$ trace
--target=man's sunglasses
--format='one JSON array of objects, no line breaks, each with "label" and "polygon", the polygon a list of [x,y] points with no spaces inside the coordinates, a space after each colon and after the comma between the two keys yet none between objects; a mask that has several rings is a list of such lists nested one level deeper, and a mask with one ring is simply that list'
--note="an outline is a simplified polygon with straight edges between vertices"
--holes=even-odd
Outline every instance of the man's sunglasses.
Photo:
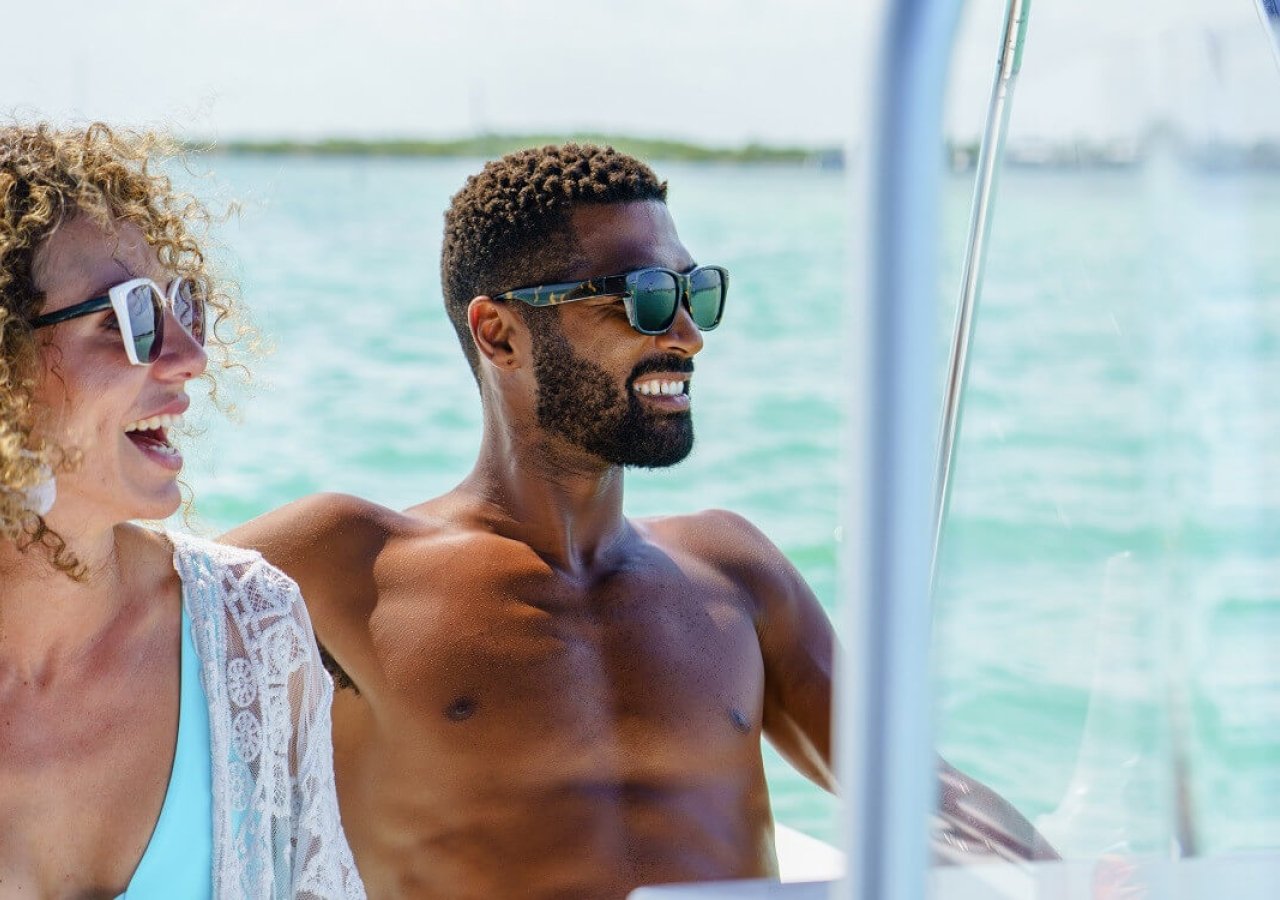
[{"label": "man's sunglasses", "polygon": [[729,282],[729,272],[723,267],[709,265],[696,267],[684,274],[664,268],[650,267],[623,274],[578,281],[520,288],[496,295],[495,300],[518,300],[534,307],[552,306],[579,300],[617,295],[622,297],[629,322],[634,329],[648,335],[662,334],[672,326],[682,300],[699,330],[711,330],[720,323]]},{"label": "man's sunglasses", "polygon": [[45,327],[110,309],[114,311],[126,353],[132,365],[149,365],[158,359],[163,348],[165,311],[171,308],[176,319],[198,344],[204,346],[206,330],[206,301],[200,286],[190,278],[175,278],[164,291],[150,278],[136,278],[110,288],[107,294],[34,318],[31,323],[33,328]]}]

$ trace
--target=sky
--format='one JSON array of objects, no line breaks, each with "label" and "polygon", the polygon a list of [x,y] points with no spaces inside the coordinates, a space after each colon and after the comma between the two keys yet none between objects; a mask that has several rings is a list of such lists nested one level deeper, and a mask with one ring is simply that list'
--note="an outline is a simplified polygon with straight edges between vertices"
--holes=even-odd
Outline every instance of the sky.
[{"label": "sky", "polygon": [[[1033,0],[1022,71],[1016,85],[1009,137],[1011,146],[1017,142],[1110,141],[1136,140],[1158,123],[1172,123],[1197,134],[1241,141],[1280,139],[1280,67],[1253,0]],[[1004,0],[972,0],[959,26],[952,65],[945,128],[953,136],[979,136],[994,76],[994,50],[1003,24]]]},{"label": "sky", "polygon": [[[306,0],[224,0],[199,4],[188,0],[123,0],[119,3],[5,0],[12,34],[48,35],[8,46],[0,59],[0,107],[29,106],[56,118],[72,114],[126,121],[163,121],[224,137],[327,134],[456,136],[480,131],[591,130],[638,132],[731,143],[746,141],[836,143],[847,132],[847,107],[854,92],[850,48],[854,31],[867,29],[868,4],[811,0],[642,0],[557,0],[541,3],[510,0]],[[73,24],[54,36],[47,25],[54,20]]]},{"label": "sky", "polygon": [[[187,135],[213,138],[355,136],[455,137],[480,132],[605,132],[680,138],[715,144],[763,143],[832,146],[860,133],[867,119],[872,51],[888,0],[362,0],[118,0],[4,0],[7,37],[0,59],[0,111],[67,120],[167,126]],[[1208,108],[1232,131],[1280,135],[1280,79],[1251,0],[1035,0],[1015,112],[1013,137],[1053,140],[1119,135],[1159,112],[1204,118]],[[949,83],[946,129],[959,139],[979,133],[990,89],[1005,0],[969,0],[960,21]],[[1200,88],[1217,77],[1217,94]]]}]

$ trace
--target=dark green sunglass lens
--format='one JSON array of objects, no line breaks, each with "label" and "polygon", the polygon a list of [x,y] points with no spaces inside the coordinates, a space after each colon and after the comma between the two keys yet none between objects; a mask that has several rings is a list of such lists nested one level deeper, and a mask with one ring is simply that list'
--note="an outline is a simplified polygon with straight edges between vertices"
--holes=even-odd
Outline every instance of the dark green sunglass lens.
[{"label": "dark green sunglass lens", "polygon": [[130,290],[126,298],[130,328],[137,358],[140,362],[153,363],[158,356],[161,348],[163,299],[151,284],[141,284]]},{"label": "dark green sunglass lens", "polygon": [[638,272],[635,278],[633,301],[637,327],[644,332],[654,334],[665,332],[674,320],[679,294],[676,282],[670,273],[658,270]]},{"label": "dark green sunglass lens", "polygon": [[722,275],[717,269],[699,269],[690,274],[689,310],[695,324],[702,330],[712,329],[718,324],[722,311],[725,291]]}]

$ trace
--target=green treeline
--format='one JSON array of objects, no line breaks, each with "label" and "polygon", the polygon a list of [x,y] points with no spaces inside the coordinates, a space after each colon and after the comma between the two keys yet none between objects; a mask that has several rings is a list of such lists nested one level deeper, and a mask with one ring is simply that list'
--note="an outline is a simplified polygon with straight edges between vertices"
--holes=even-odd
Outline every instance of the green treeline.
[{"label": "green treeline", "polygon": [[[352,138],[328,138],[312,140],[267,140],[191,141],[186,145],[191,152],[236,155],[301,156],[319,157],[494,158],[517,149],[560,143],[566,140],[606,144],[642,159],[734,164],[775,164],[837,169],[844,167],[844,155],[839,147],[778,146],[755,143],[734,147],[709,146],[683,141],[594,133],[571,134],[487,134],[450,140],[411,138],[366,139]],[[1131,168],[1142,163],[1148,152],[1143,141],[1097,143],[1071,141],[1058,144],[1035,142],[1009,146],[1004,156],[1005,167],[1067,170]],[[1263,142],[1244,145],[1207,144],[1203,145],[1179,144],[1179,150],[1188,162],[1202,169],[1228,171],[1237,170],[1280,171],[1280,144]],[[947,141],[941,152],[945,167],[956,173],[972,172],[980,150],[976,141]]]},{"label": "green treeline", "polygon": [[839,166],[841,154],[838,148],[777,147],[753,143],[738,147],[713,147],[678,141],[598,134],[552,135],[514,135],[489,134],[452,140],[328,138],[310,141],[296,140],[235,140],[218,143],[192,143],[191,148],[198,151],[232,154],[311,156],[448,157],[496,157],[517,149],[559,143],[569,140],[610,145],[623,152],[645,159],[703,162],[796,164]]}]

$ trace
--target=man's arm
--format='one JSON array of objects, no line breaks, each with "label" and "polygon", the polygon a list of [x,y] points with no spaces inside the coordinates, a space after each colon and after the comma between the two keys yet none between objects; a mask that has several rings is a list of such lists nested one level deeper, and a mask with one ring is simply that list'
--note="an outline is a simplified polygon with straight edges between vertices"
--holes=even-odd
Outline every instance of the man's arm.
[{"label": "man's arm", "polygon": [[746,589],[756,604],[755,619],[765,671],[763,729],[772,744],[799,771],[828,791],[836,792],[831,750],[833,661],[835,640],[831,623],[803,577],[770,540],[746,519],[727,511],[716,510],[703,514],[704,535],[715,543],[710,552],[725,565],[727,573]]},{"label": "man's arm", "polygon": [[[831,753],[834,635],[830,621],[802,577],[775,545],[748,521],[730,512],[714,511],[707,514],[708,533],[716,541],[709,552],[728,563],[730,575],[746,586],[757,602],[757,625],[766,676],[764,730],[779,752],[810,779],[833,793],[836,789]],[[1031,860],[1056,859],[1057,853],[1019,811],[989,787],[937,758],[939,796],[932,836],[935,858],[939,862],[999,858]]]},{"label": "man's arm", "polygon": [[317,494],[299,500],[238,526],[219,538],[222,542],[254,549],[297,582],[323,651],[330,656],[358,687],[376,672],[368,637],[368,625],[377,597],[372,568],[388,536],[384,520],[385,509],[358,498],[340,494]]},{"label": "man's arm", "polygon": [[935,862],[941,864],[976,864],[996,859],[1013,860],[1057,860],[1059,856],[1052,846],[1016,808],[987,785],[956,769],[938,756],[939,799],[931,830],[931,843]]}]

